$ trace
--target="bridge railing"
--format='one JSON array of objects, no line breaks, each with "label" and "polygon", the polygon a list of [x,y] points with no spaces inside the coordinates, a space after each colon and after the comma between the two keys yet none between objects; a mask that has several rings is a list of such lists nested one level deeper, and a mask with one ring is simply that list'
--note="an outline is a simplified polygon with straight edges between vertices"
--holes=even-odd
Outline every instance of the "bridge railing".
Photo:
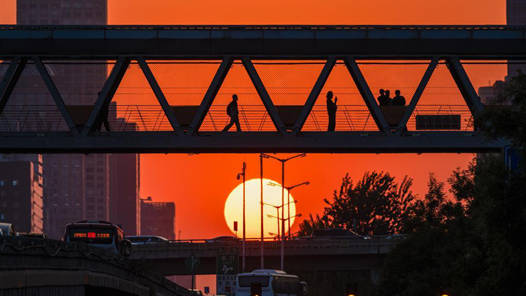
[{"label": "bridge railing", "polygon": [[[67,126],[55,105],[7,105],[0,116],[0,132],[45,132],[68,131]],[[155,105],[112,105],[109,110],[108,120],[112,132],[125,132],[138,131],[145,132],[172,131],[172,128],[161,106]],[[451,115],[459,121],[453,127],[428,127],[424,130],[442,130],[473,131],[473,117],[466,105],[418,105],[409,119],[407,126],[409,131],[419,130],[418,118],[427,115],[434,116]],[[339,105],[336,117],[336,131],[361,132],[379,131],[370,112],[365,105]],[[269,115],[263,105],[239,105],[239,120],[243,131],[254,132],[271,132],[276,130]],[[230,120],[226,112],[226,105],[214,105],[207,114],[200,129],[203,132],[220,132]],[[317,132],[326,131],[329,119],[325,105],[315,105],[312,110],[303,128],[304,132]],[[81,128],[88,119],[92,106],[66,106],[76,125]],[[188,126],[198,106],[173,106],[177,119],[183,127]],[[295,117],[286,119],[282,117],[283,121],[289,121],[289,126],[295,121]],[[297,109],[301,106],[289,106]],[[234,126],[230,131],[236,131]],[[101,131],[105,131],[104,126]]]},{"label": "bridge railing", "polygon": [[[357,252],[362,252],[366,250],[377,252],[388,250],[399,241],[395,239],[376,238],[370,239],[354,238],[340,239],[315,238],[317,239],[309,239],[287,240],[284,247],[288,250],[295,250],[305,252],[311,250],[354,250]],[[187,253],[198,252],[214,252],[218,250],[241,250],[241,241],[206,242],[202,240],[196,242],[190,241],[172,241],[169,243],[154,243],[134,246],[133,257],[140,258],[145,256],[158,256],[156,252],[162,252],[162,256],[166,256],[165,251],[176,256],[183,256]],[[281,247],[281,242],[277,240],[275,241],[265,241],[264,246],[265,250],[279,250]],[[260,248],[260,242],[254,240],[246,242],[247,251],[254,251]]]}]

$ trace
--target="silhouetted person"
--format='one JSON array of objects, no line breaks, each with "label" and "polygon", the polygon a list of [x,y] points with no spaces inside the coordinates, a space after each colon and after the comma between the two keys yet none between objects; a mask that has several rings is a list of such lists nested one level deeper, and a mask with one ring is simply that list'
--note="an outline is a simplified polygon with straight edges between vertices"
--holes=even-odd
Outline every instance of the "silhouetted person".
[{"label": "silhouetted person", "polygon": [[[100,131],[102,130],[102,126],[103,124],[107,132],[110,132],[110,125],[108,120],[109,112],[109,108],[111,101],[109,101],[104,103],[101,110],[99,122],[97,130],[98,129]],[[100,98],[100,94],[101,94],[99,91],[98,95]]]},{"label": "silhouetted person", "polygon": [[405,98],[399,94],[401,93],[400,90],[396,90],[395,92],[395,96],[392,101],[392,105],[399,106],[405,106],[406,102]]},{"label": "silhouetted person", "polygon": [[390,96],[390,90],[385,90],[385,99],[387,103],[385,104],[388,105],[392,105],[392,100]]},{"label": "silhouetted person", "polygon": [[380,89],[380,95],[377,99],[380,106],[385,106],[390,104],[388,97],[386,95],[386,91],[384,89]]},{"label": "silhouetted person", "polygon": [[227,107],[227,114],[230,118],[230,122],[224,127],[223,132],[227,131],[235,124],[238,132],[241,132],[241,126],[240,128],[239,118],[238,113],[239,115],[238,108],[238,103],[237,105],[238,98],[236,94],[232,95],[232,100]]},{"label": "silhouetted person", "polygon": [[337,102],[338,98],[336,96],[333,102],[333,99],[332,101],[333,96],[333,92],[332,91],[328,91],[326,96],[327,98],[326,103],[327,101],[327,109],[329,121],[328,126],[328,131],[333,131],[335,130],[336,120]]}]

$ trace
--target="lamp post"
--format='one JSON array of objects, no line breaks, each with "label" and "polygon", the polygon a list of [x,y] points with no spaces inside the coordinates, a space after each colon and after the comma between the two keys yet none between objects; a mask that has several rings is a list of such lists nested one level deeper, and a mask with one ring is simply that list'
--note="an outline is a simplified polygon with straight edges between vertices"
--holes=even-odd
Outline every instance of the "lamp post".
[{"label": "lamp post", "polygon": [[[305,181],[305,182],[300,183],[292,186],[286,187],[288,195],[288,200],[287,204],[288,216],[290,218],[290,191],[295,188],[301,186],[305,185],[309,185],[310,183],[309,181]],[[291,238],[291,220],[292,219],[288,219],[288,234],[290,240]],[[297,202],[295,201],[294,201],[295,203]]]},{"label": "lamp post", "polygon": [[260,219],[261,217],[260,224],[261,235],[260,246],[260,268],[264,270],[264,237],[263,214],[264,216],[263,209],[263,203],[264,205],[263,198],[263,162],[264,154],[260,152],[259,158],[260,156]]},{"label": "lamp post", "polygon": [[245,191],[246,171],[246,163],[244,162],[243,161],[242,172],[237,174],[237,180],[239,180],[241,176],[243,180],[243,191],[242,220],[242,233],[243,231],[242,237],[243,235],[242,242],[242,269],[243,273],[245,271],[246,253],[245,245],[246,237],[246,230],[245,209]]},{"label": "lamp post", "polygon": [[[282,159],[269,154],[261,153],[260,156],[262,158],[271,158],[281,162],[282,166],[282,180],[281,184],[282,188],[282,205],[285,204],[284,198],[285,180],[285,163],[290,160],[301,157],[305,157],[307,155],[304,153],[295,155],[288,158]],[[281,220],[281,270],[284,270],[284,250],[285,230],[285,220]],[[280,216],[284,217],[284,207],[282,207],[282,215]]]},{"label": "lamp post", "polygon": [[272,218],[277,218],[277,236],[280,237],[280,229],[279,220],[280,222],[279,215],[279,210],[280,209],[276,208],[277,212],[277,216],[272,215],[268,214],[267,217]]},{"label": "lamp post", "polygon": [[[279,217],[279,209],[283,207],[284,205],[276,206],[277,205],[266,203],[264,202],[263,204],[267,206],[273,207],[277,210],[277,217]],[[290,203],[294,203],[294,204],[298,202],[297,200],[294,200],[291,202],[290,201],[286,204],[285,205],[289,207]],[[278,237],[280,237],[280,232],[281,234],[279,223],[279,219],[278,221],[278,229],[277,234],[278,232]],[[268,185],[275,186],[279,186],[279,184],[271,182],[269,182]],[[276,217],[276,216],[272,216],[273,218]],[[290,216],[290,211],[289,213],[289,218]],[[290,231],[290,227],[289,228],[289,233]],[[269,215],[266,216],[269,217]],[[290,225],[290,223],[288,224]]]},{"label": "lamp post", "polygon": [[[271,215],[267,215],[267,217],[272,218],[278,218],[277,223],[277,231],[278,239],[280,236],[280,229],[279,220],[280,222],[279,215],[279,209],[283,207],[283,205],[279,206],[273,205],[274,204],[264,203],[266,202],[262,203],[267,206],[274,207],[276,209],[277,213],[277,215],[275,216]],[[295,204],[298,201],[294,201]],[[267,183],[270,184],[272,183]],[[272,184],[274,184],[273,182]]]},{"label": "lamp post", "polygon": [[[267,216],[270,218],[277,218],[278,222],[279,221],[281,220],[282,222],[288,220],[292,219],[290,218],[295,218],[303,216],[299,213],[295,215],[294,216],[283,219],[279,217],[279,213],[278,216],[276,216],[268,214]],[[278,229],[279,231],[279,227],[278,225]],[[279,232],[278,235],[279,237]]]}]

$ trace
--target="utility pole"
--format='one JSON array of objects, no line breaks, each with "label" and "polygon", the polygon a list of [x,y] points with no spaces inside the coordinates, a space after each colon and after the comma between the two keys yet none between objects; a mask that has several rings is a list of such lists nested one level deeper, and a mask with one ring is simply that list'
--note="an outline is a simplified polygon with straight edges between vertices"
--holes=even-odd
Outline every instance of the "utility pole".
[{"label": "utility pole", "polygon": [[[277,157],[269,154],[261,153],[259,157],[266,158],[271,158],[281,162],[282,166],[282,185],[281,183],[282,191],[282,219],[284,218],[284,212],[285,198],[284,194],[285,186],[285,163],[290,160],[301,157],[305,157],[307,155],[304,153],[295,155],[291,157],[283,159]],[[284,252],[285,230],[285,220],[282,220],[281,226],[282,227],[281,232],[281,257],[280,255],[281,270],[284,270]],[[263,185],[260,186],[263,188]],[[261,206],[263,207],[263,203]]]},{"label": "utility pole", "polygon": [[260,252],[260,257],[261,255],[260,262],[260,268],[264,270],[264,229],[263,222],[264,216],[263,218],[264,213],[263,208],[264,203],[263,198],[263,160],[264,154],[260,152],[260,216],[261,220],[260,223],[261,231]]}]

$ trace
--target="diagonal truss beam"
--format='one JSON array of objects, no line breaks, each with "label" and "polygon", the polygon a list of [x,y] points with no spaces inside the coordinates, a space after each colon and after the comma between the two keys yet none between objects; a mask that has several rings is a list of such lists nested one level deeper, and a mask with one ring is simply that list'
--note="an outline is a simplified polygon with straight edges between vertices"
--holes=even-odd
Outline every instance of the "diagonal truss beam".
[{"label": "diagonal truss beam", "polygon": [[327,60],[318,78],[307,99],[305,105],[300,114],[297,120],[293,129],[296,135],[301,131],[308,117],[311,112],[314,105],[323,88],[336,62],[335,58],[332,57]]},{"label": "diagonal truss beam", "polygon": [[242,62],[250,78],[257,91],[259,96],[263,102],[265,107],[275,126],[277,130],[282,134],[286,134],[286,129],[284,124],[280,117],[278,112],[260,78],[253,64],[248,57],[242,58]]},{"label": "diagonal truss beam", "polygon": [[9,98],[13,91],[27,63],[27,58],[17,58],[12,60],[6,72],[4,77],[0,83],[0,115],[2,113],[9,99]]},{"label": "diagonal truss beam", "polygon": [[80,134],[71,116],[67,110],[64,102],[62,97],[60,93],[48,72],[46,68],[38,57],[33,57],[33,60],[38,71],[43,80],[47,87],[59,111],[71,132],[75,135]]},{"label": "diagonal truss beam", "polygon": [[380,131],[381,131],[387,134],[391,134],[389,125],[385,118],[383,113],[376,101],[361,71],[354,58],[350,57],[346,57],[344,60],[345,64],[357,87],[373,118]]},{"label": "diagonal truss beam", "polygon": [[480,98],[474,88],[464,68],[460,62],[459,58],[451,57],[446,60],[447,65],[450,72],[465,101],[471,112],[474,116],[478,114],[484,107],[480,100]]},{"label": "diagonal truss beam", "polygon": [[190,134],[195,135],[198,131],[202,124],[204,119],[210,108],[226,76],[232,65],[233,61],[232,57],[225,57],[219,67],[205,95],[201,104],[192,121],[190,128]]},{"label": "diagonal truss beam", "polygon": [[116,92],[119,85],[130,63],[130,59],[122,57],[117,60],[117,62],[112,70],[108,79],[107,79],[92,111],[87,122],[82,131],[82,136],[86,136],[95,129],[95,125],[100,119],[104,106],[107,106],[111,101]]},{"label": "diagonal truss beam", "polygon": [[406,108],[405,112],[402,118],[397,127],[396,133],[399,134],[406,128],[408,120],[414,111],[425,89],[438,63],[438,58],[433,58],[427,68],[412,98],[410,104]]},{"label": "diagonal truss beam", "polygon": [[142,70],[152,89],[159,103],[162,107],[165,114],[175,132],[178,134],[180,133],[180,129],[181,127],[176,118],[175,114],[173,110],[169,105],[163,92],[153,74],[150,68],[144,59],[145,58],[137,58],[139,65]]}]

